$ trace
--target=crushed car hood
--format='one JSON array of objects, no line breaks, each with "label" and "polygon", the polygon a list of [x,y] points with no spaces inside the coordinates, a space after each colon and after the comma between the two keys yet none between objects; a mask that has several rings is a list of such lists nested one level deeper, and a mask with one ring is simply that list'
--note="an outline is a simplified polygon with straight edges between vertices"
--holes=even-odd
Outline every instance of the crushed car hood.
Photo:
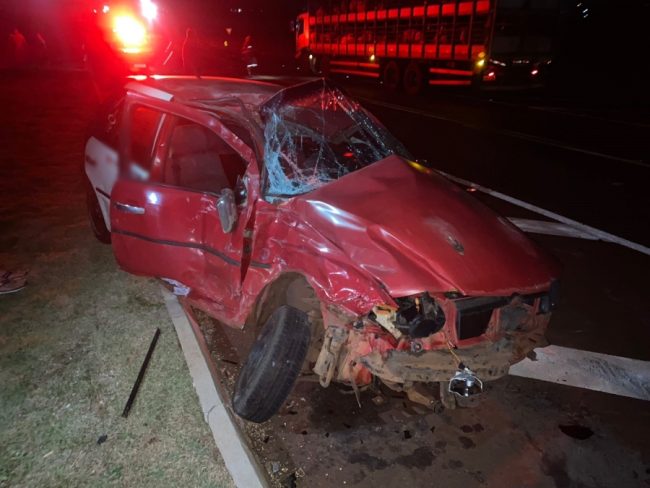
[{"label": "crushed car hood", "polygon": [[495,295],[508,296],[514,293],[530,293],[545,290],[558,271],[557,263],[545,255],[523,233],[483,204],[439,174],[420,168],[397,156],[392,156],[325,185],[307,194],[293,198],[290,205],[305,222],[348,256],[353,263],[381,282],[393,297],[405,296],[423,291],[440,292],[456,291],[468,295]]}]

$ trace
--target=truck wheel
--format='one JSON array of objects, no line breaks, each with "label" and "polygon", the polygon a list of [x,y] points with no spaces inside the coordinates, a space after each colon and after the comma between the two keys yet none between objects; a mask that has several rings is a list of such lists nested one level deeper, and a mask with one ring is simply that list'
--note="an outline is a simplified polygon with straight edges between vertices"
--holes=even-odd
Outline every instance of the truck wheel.
[{"label": "truck wheel", "polygon": [[424,76],[421,68],[419,64],[415,62],[410,62],[404,71],[403,80],[403,86],[406,93],[410,95],[416,95],[422,92],[424,87]]},{"label": "truck wheel", "polygon": [[285,304],[275,310],[264,325],[250,352],[235,384],[232,403],[234,411],[241,417],[247,420],[259,423],[266,421],[277,412],[290,393],[301,369],[309,346],[311,335],[310,324],[306,313]]},{"label": "truck wheel", "polygon": [[391,91],[395,91],[399,88],[401,77],[401,73],[399,65],[396,61],[388,61],[384,66],[382,73],[382,80],[385,88]]},{"label": "truck wheel", "polygon": [[86,180],[86,195],[87,209],[92,231],[96,238],[101,242],[107,244],[111,244],[111,234],[106,225],[104,219],[96,194],[90,182]]},{"label": "truck wheel", "polygon": [[330,67],[330,62],[329,57],[325,56],[318,55],[313,57],[308,63],[309,69],[313,75],[318,76],[325,77],[329,75]]}]

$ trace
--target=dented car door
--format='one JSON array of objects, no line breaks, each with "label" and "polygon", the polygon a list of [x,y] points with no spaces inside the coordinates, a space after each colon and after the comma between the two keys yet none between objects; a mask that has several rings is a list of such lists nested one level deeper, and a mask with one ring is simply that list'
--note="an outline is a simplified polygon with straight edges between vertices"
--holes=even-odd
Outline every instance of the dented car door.
[{"label": "dented car door", "polygon": [[[241,284],[241,268],[245,227],[252,210],[252,199],[244,198],[247,192],[249,161],[224,140],[235,136],[214,120],[209,121],[214,127],[208,127],[205,122],[191,117],[168,114],[155,139],[149,168],[134,169],[127,166],[113,189],[111,215],[113,247],[116,258],[124,269],[135,274],[159,277],[175,283],[177,293],[190,295],[196,300],[208,301],[211,308],[220,308],[225,313],[222,297],[237,295]],[[232,204],[231,225],[226,226],[220,217],[220,208],[224,208],[224,200]],[[128,161],[138,157],[127,150],[124,158]],[[235,190],[244,197],[234,200]],[[130,134],[138,132],[132,128]],[[213,130],[219,128],[219,135]]]}]

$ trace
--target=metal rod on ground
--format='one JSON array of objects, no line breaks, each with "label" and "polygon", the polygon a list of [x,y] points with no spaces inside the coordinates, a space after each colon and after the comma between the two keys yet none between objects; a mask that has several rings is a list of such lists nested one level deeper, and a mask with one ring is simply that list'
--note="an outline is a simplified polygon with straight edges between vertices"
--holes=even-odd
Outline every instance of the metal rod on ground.
[{"label": "metal rod on ground", "polygon": [[145,358],[141,367],[139,373],[135,382],[123,411],[122,415],[124,418],[128,417],[131,408],[139,389],[141,383],[147,368],[161,332],[159,328],[157,328],[154,335]]}]

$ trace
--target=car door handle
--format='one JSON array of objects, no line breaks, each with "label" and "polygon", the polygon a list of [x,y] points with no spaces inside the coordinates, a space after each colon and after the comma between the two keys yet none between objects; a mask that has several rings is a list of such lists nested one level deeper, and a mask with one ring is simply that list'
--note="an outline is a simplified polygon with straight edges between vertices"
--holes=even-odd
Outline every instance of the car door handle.
[{"label": "car door handle", "polygon": [[143,207],[139,207],[127,204],[124,204],[119,202],[115,202],[115,207],[119,210],[126,213],[134,214],[138,215],[142,215],[145,213],[145,209]]}]

